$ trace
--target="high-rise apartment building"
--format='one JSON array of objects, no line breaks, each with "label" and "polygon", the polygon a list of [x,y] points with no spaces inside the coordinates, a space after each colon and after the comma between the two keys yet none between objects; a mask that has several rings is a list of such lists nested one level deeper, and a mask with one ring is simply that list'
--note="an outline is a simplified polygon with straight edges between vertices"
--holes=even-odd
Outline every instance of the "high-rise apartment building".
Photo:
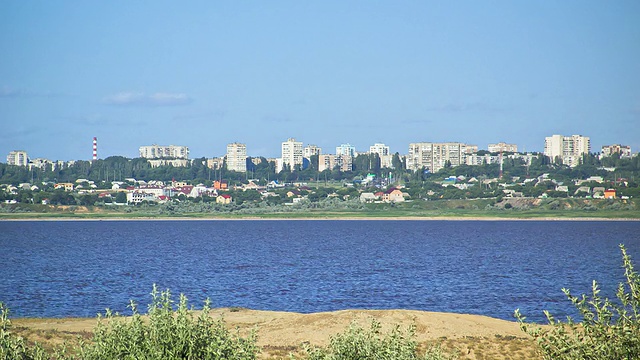
[{"label": "high-rise apartment building", "polygon": [[303,157],[309,159],[311,156],[316,155],[321,155],[321,148],[316,145],[315,145],[310,144],[303,148]]},{"label": "high-rise apartment building", "polygon": [[324,155],[319,155],[318,171],[331,170],[338,169],[343,172],[349,171],[353,171],[353,157],[348,155],[340,155],[326,154]]},{"label": "high-rise apartment building", "polygon": [[246,144],[239,143],[235,142],[227,145],[226,164],[227,170],[231,171],[242,172],[246,172],[247,170],[246,164],[247,154]]},{"label": "high-rise apartment building", "polygon": [[336,155],[338,156],[342,155],[346,155],[354,157],[356,156],[356,151],[355,146],[352,145],[348,143],[346,144],[341,144],[340,146],[336,147]]},{"label": "high-rise apartment building", "polygon": [[380,157],[388,155],[390,155],[390,151],[389,147],[384,144],[380,143],[375,143],[374,145],[370,146],[369,151],[371,154],[375,153],[379,155],[380,155]]},{"label": "high-rise apartment building", "polygon": [[583,155],[590,153],[590,139],[591,138],[579,135],[566,136],[560,135],[554,135],[545,138],[544,155],[551,158],[555,162],[561,162],[572,167],[579,165]]},{"label": "high-rise apartment building", "polygon": [[26,151],[20,150],[14,150],[16,151],[11,151],[7,156],[7,165],[23,166],[27,166],[28,164],[28,156]]},{"label": "high-rise apartment building", "polygon": [[611,156],[617,153],[618,154],[622,157],[631,157],[631,147],[627,145],[613,144],[615,145],[606,145],[602,147],[601,151],[601,155],[605,157],[607,156]]},{"label": "high-rise apartment building", "polygon": [[141,146],[139,149],[139,154],[141,158],[154,159],[166,158],[179,159],[188,159],[189,155],[189,148],[186,146],[180,146],[170,145],[168,146],[158,145],[155,144],[150,146]]},{"label": "high-rise apartment building", "polygon": [[282,167],[288,166],[291,169],[293,169],[297,166],[301,166],[303,163],[303,143],[295,140],[295,138],[289,138],[288,140],[282,143]]},{"label": "high-rise apartment building", "polygon": [[414,171],[420,170],[423,167],[431,172],[436,172],[444,167],[447,163],[454,167],[465,163],[465,159],[469,149],[476,146],[455,142],[440,143],[426,142],[419,143],[413,143],[409,144],[409,151],[407,157],[407,168]]},{"label": "high-rise apartment building", "polygon": [[504,142],[498,142],[500,143],[493,144],[489,144],[488,147],[488,151],[492,153],[507,152],[511,152],[515,153],[519,150],[517,150],[517,145],[515,144],[508,144]]}]

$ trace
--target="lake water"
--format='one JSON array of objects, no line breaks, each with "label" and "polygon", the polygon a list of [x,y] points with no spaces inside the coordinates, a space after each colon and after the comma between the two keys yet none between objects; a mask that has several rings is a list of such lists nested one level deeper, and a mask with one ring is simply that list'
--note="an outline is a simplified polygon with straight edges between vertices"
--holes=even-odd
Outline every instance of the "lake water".
[{"label": "lake water", "polygon": [[14,317],[94,316],[108,307],[124,313],[131,298],[145,310],[153,283],[162,289],[170,288],[174,294],[184,293],[197,308],[207,296],[215,307],[237,306],[258,309],[303,312],[314,312],[356,308],[369,309],[410,309],[477,314],[512,320],[513,311],[518,307],[530,320],[543,321],[542,309],[546,309],[559,316],[573,313],[571,304],[560,291],[563,286],[578,294],[588,291],[594,279],[601,283],[605,294],[614,297],[616,284],[624,278],[618,244],[623,243],[640,268],[640,221],[344,221],[213,221],[0,221],[0,300],[9,306]]}]

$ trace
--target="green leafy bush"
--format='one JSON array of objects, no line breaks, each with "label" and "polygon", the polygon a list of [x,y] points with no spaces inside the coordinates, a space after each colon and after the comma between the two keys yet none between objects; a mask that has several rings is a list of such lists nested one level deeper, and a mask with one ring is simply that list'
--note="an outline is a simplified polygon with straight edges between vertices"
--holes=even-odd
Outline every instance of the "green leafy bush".
[{"label": "green leafy bush", "polygon": [[195,319],[193,311],[189,310],[186,297],[181,295],[177,310],[173,310],[173,303],[169,290],[159,293],[154,285],[152,295],[153,300],[149,308],[147,320],[140,314],[135,304],[131,302],[133,314],[132,318],[124,318],[107,311],[104,317],[100,316],[92,342],[81,347],[79,353],[79,358],[88,360],[95,359],[233,359],[241,360],[255,359],[258,352],[255,333],[246,338],[231,334],[226,328],[223,319],[213,320],[210,315],[210,303],[207,299],[201,314]]},{"label": "green leafy bush", "polygon": [[576,360],[587,359],[640,359],[640,276],[635,271],[631,260],[624,246],[620,245],[625,273],[625,282],[619,284],[616,296],[618,300],[613,302],[606,298],[599,297],[600,290],[594,280],[590,299],[585,295],[578,297],[572,295],[568,289],[561,289],[578,310],[582,318],[582,322],[576,322],[569,316],[566,323],[556,320],[548,311],[544,311],[549,324],[547,329],[525,323],[525,317],[516,309],[515,316],[520,324],[521,329],[535,339],[544,359]]},{"label": "green leafy bush", "polygon": [[43,349],[37,344],[34,346],[28,346],[22,337],[17,336],[11,332],[11,323],[7,316],[9,312],[5,305],[0,301],[0,359],[5,360],[13,359],[30,360],[43,360],[49,358]]},{"label": "green leafy bush", "polygon": [[309,360],[415,360],[419,359],[432,360],[443,360],[454,359],[455,356],[447,355],[438,347],[433,347],[427,350],[423,357],[418,356],[417,343],[415,339],[415,327],[411,325],[405,333],[397,324],[388,334],[382,334],[380,322],[373,320],[369,329],[364,329],[354,323],[343,333],[332,336],[330,344],[327,348],[305,347]]}]

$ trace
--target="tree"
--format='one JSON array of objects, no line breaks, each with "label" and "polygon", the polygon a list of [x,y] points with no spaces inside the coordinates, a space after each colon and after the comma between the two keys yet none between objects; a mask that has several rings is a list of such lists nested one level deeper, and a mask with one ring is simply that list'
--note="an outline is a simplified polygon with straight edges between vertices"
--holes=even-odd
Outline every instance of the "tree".
[{"label": "tree", "polygon": [[118,203],[124,204],[127,203],[127,197],[125,192],[118,192],[115,199],[115,202]]},{"label": "tree", "polygon": [[611,301],[607,298],[599,297],[600,290],[597,283],[593,281],[591,298],[584,295],[580,297],[573,296],[568,289],[561,289],[578,310],[582,318],[582,322],[576,322],[571,318],[565,323],[555,319],[548,311],[544,312],[551,328],[545,329],[525,323],[525,317],[516,309],[515,316],[520,324],[521,329],[536,340],[544,359],[574,360],[601,359],[640,359],[640,276],[635,271],[631,260],[624,246],[620,245],[625,273],[625,282],[619,284],[617,294],[618,301]]}]

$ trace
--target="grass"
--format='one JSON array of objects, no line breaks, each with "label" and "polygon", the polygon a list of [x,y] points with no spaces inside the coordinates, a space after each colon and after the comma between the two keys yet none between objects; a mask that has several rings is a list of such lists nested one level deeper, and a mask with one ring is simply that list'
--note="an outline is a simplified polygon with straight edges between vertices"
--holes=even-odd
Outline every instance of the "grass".
[{"label": "grass", "polygon": [[[126,219],[256,219],[340,219],[344,218],[355,219],[383,218],[387,219],[402,218],[433,218],[444,219],[455,218],[534,219],[640,219],[640,209],[628,209],[634,206],[621,202],[617,205],[626,205],[627,209],[619,209],[609,208],[612,202],[603,200],[594,201],[595,209],[588,211],[581,207],[582,199],[556,199],[543,201],[540,206],[521,208],[504,209],[496,205],[496,199],[477,199],[473,200],[458,200],[414,201],[396,204],[383,203],[366,204],[364,209],[357,210],[349,209],[313,209],[289,207],[280,212],[275,212],[271,209],[250,214],[233,212],[190,212],[162,214],[137,208],[129,208],[130,212],[125,212],[126,206],[116,210],[100,208],[84,208],[74,211],[52,207],[44,211],[41,206],[25,207],[30,212],[0,212],[0,219]],[[556,209],[549,208],[554,201]],[[518,201],[516,198],[507,201]]]}]

